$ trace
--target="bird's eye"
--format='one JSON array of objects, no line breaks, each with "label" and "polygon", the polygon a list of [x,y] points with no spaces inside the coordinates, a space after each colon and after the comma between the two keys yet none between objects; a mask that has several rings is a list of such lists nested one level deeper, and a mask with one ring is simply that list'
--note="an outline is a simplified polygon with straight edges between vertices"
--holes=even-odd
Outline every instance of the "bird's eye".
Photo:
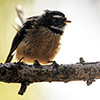
[{"label": "bird's eye", "polygon": [[58,21],[55,17],[53,20],[53,24],[54,22],[55,24],[59,22]]}]

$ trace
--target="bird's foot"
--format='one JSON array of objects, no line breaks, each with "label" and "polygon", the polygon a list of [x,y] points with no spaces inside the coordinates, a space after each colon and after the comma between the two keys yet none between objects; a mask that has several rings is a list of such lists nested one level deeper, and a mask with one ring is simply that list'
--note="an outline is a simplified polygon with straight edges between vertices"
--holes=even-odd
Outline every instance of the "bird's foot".
[{"label": "bird's foot", "polygon": [[52,63],[54,69],[55,67],[57,70],[59,65],[55,62],[57,61],[49,61],[47,62]]},{"label": "bird's foot", "polygon": [[41,66],[39,62],[37,61],[39,60],[34,60],[34,66],[35,68],[39,68]]}]

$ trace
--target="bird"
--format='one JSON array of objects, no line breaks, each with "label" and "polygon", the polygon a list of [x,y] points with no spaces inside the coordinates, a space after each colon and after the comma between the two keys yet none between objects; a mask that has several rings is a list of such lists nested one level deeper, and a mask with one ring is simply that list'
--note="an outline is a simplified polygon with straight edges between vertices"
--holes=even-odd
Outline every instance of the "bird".
[{"label": "bird", "polygon": [[33,16],[26,19],[28,20],[23,24],[21,29],[19,29],[12,42],[12,45],[10,51],[6,60],[5,63],[10,63],[13,58],[13,54],[16,50],[16,57],[17,61],[22,60],[22,62],[29,63],[33,63],[35,59],[36,60],[41,64],[47,64],[54,59],[58,52],[60,48],[61,42],[60,42],[62,34],[63,35],[65,27],[68,24],[66,23],[71,23],[71,21],[66,19],[68,18],[65,15],[65,14],[60,11],[54,10],[49,10],[45,9],[43,14],[37,16]]}]

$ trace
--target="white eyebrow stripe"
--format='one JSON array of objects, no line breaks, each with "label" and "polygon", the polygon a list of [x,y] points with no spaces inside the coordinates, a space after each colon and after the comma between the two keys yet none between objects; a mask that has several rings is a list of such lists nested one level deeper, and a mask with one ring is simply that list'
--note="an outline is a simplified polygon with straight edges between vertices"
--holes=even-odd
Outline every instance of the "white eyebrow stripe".
[{"label": "white eyebrow stripe", "polygon": [[62,16],[58,15],[53,15],[54,18],[62,18]]}]

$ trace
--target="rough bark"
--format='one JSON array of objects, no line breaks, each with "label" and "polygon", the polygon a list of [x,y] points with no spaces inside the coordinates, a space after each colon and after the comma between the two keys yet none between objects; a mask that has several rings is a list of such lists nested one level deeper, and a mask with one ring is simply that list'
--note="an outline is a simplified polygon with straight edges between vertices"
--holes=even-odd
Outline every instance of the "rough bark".
[{"label": "rough bark", "polygon": [[50,65],[39,65],[38,62],[35,62],[34,65],[29,65],[22,63],[18,62],[20,63],[8,63],[2,64],[1,62],[0,67],[0,81],[10,83],[21,83],[21,87],[19,92],[22,96],[25,91],[27,87],[30,83],[39,82],[54,82],[52,81],[60,82],[64,82],[66,83],[70,81],[86,81],[87,85],[93,84],[91,83],[95,80],[93,79],[100,79],[100,62],[88,63],[84,63],[80,64],[82,63],[72,64],[63,64],[59,65],[55,63],[54,63]]}]

